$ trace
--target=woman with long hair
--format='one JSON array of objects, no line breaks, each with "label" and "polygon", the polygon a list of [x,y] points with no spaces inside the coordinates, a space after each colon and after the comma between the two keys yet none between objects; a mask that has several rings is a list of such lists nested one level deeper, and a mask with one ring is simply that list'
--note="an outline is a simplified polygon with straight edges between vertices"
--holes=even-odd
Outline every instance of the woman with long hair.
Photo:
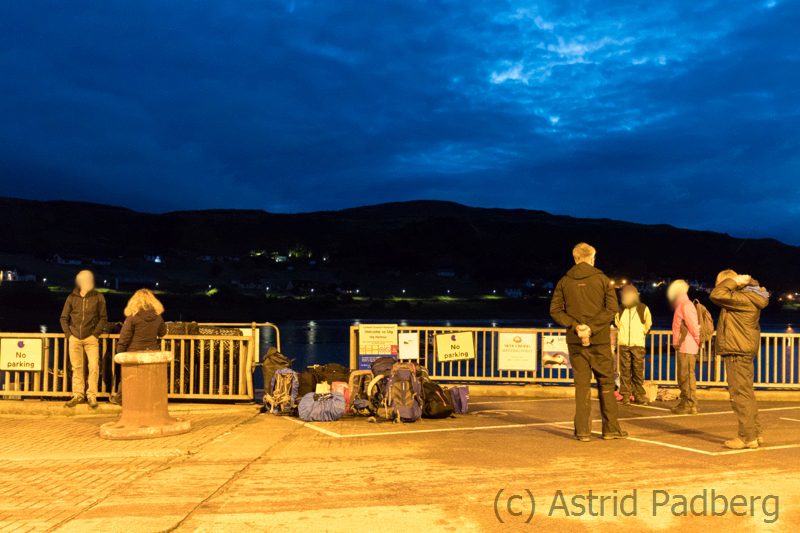
[{"label": "woman with long hair", "polygon": [[[146,351],[160,350],[159,338],[166,334],[166,326],[162,317],[165,308],[149,289],[139,289],[130,299],[124,311],[126,318],[122,327],[116,348],[116,353]],[[121,391],[109,399],[111,403],[121,404]]]}]

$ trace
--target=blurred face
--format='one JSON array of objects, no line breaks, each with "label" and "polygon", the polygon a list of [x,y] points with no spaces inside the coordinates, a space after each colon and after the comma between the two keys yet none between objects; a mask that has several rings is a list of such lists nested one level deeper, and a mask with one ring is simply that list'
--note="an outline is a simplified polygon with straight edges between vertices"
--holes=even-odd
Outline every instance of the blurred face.
[{"label": "blurred face", "polygon": [[638,298],[636,293],[632,291],[623,291],[621,297],[623,306],[627,307],[631,307],[635,306],[638,302]]},{"label": "blurred face", "polygon": [[94,276],[91,272],[87,271],[81,271],[76,277],[76,284],[81,292],[87,292],[95,288]]}]

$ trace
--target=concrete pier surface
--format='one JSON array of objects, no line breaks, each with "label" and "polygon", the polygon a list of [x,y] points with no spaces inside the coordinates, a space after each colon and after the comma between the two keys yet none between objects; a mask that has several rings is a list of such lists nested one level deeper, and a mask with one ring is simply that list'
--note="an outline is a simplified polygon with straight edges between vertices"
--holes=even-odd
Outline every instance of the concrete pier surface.
[{"label": "concrete pier surface", "polygon": [[[471,414],[444,420],[423,420],[413,424],[370,423],[365,419],[348,418],[338,422],[306,424],[291,418],[258,414],[257,406],[172,404],[170,413],[192,420],[192,433],[144,441],[110,441],[99,438],[99,427],[117,416],[111,408],[97,413],[79,409],[73,416],[59,416],[56,408],[41,410],[42,402],[0,402],[0,427],[0,531],[119,531],[124,532],[201,531],[508,531],[528,528],[549,531],[647,531],[651,530],[798,531],[800,522],[800,402],[772,401],[760,403],[766,445],[755,451],[724,450],[721,442],[736,435],[736,423],[727,401],[703,400],[700,415],[673,416],[664,405],[620,407],[620,415],[630,440],[578,442],[571,438],[572,400],[472,394]],[[18,404],[31,405],[29,413]]]}]

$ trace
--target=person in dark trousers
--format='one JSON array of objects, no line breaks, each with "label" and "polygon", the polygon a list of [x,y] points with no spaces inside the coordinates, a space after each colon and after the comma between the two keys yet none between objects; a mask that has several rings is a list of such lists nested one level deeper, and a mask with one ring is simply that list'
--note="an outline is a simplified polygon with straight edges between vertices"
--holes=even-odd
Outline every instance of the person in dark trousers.
[{"label": "person in dark trousers", "polygon": [[769,303],[769,292],[748,275],[738,275],[734,270],[724,270],[718,274],[715,287],[710,294],[711,301],[721,308],[716,331],[715,352],[723,358],[732,408],[738,419],[738,437],[724,442],[724,446],[731,449],[757,448],[763,443],[762,430],[759,419],[754,387],[754,358],[758,353],[760,345],[760,313]]},{"label": "person in dark trousers", "polygon": [[632,394],[637,405],[645,405],[649,404],[644,387],[644,361],[646,350],[646,338],[652,326],[652,317],[649,308],[641,302],[639,292],[634,285],[626,285],[621,292],[623,310],[615,315],[615,324],[618,329],[617,341],[618,349],[620,380],[620,391],[623,405],[628,405]]},{"label": "person in dark trousers", "polygon": [[[126,318],[121,330],[116,349],[116,353],[148,351],[155,351],[160,349],[159,338],[166,334],[166,325],[162,317],[165,308],[149,289],[140,289],[130,299],[124,311]],[[111,403],[120,404],[122,400],[122,390],[110,398]]]},{"label": "person in dark trousers", "polygon": [[614,395],[614,364],[610,341],[610,324],[618,310],[617,297],[608,277],[594,266],[596,254],[594,247],[581,242],[573,248],[574,265],[558,283],[554,290],[550,306],[550,314],[556,322],[567,328],[567,341],[575,385],[576,412],[574,422],[574,437],[583,442],[589,442],[591,433],[591,380],[593,375],[597,381],[602,419],[602,433],[605,440],[625,438],[629,435],[621,429],[617,417],[617,405]]},{"label": "person in dark trousers", "polygon": [[[72,398],[64,405],[71,408],[86,400],[91,408],[97,408],[96,396],[98,389],[99,367],[99,339],[107,324],[107,310],[104,296],[95,290],[94,274],[90,271],[84,269],[75,277],[76,287],[66,299],[60,318],[60,325],[66,337],[72,377]],[[84,379],[84,361],[88,361],[88,384]]]}]

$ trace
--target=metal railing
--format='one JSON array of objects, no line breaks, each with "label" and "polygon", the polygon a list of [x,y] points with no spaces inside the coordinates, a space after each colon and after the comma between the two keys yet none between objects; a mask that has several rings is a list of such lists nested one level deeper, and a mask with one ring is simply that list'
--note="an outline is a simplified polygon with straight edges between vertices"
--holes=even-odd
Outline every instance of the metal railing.
[{"label": "metal railing", "polygon": [[[571,369],[561,366],[546,366],[542,364],[542,341],[545,337],[564,334],[563,329],[545,328],[455,327],[417,326],[398,326],[398,332],[418,333],[420,340],[419,363],[425,366],[433,380],[496,383],[567,384],[573,382]],[[788,333],[762,333],[759,353],[755,359],[755,387],[769,389],[800,389],[800,334]],[[672,345],[671,331],[655,330],[648,334],[645,361],[645,379],[663,385],[676,385],[676,353]],[[526,333],[536,335],[538,349],[536,371],[511,371],[498,369],[498,337],[499,333]],[[435,335],[457,332],[473,332],[475,358],[467,361],[437,362]],[[696,369],[698,387],[726,386],[723,358],[714,355],[714,338],[701,348]],[[352,368],[358,368],[358,325],[350,327],[350,364]]]},{"label": "metal railing", "polygon": [[[253,370],[258,361],[260,334],[261,327],[273,329],[275,346],[280,350],[280,332],[273,323],[238,323],[234,324],[199,324],[205,326],[241,329],[242,335],[168,335],[160,340],[162,350],[172,352],[174,357],[169,369],[168,397],[175,399],[251,400],[254,396]],[[71,393],[71,373],[67,343],[63,334],[43,333],[8,333],[2,332],[0,338],[41,339],[44,351],[41,371],[0,371],[0,397],[69,397]],[[107,397],[116,387],[118,366],[111,363],[119,335],[115,334],[103,334],[100,339],[100,376],[97,397]]]}]

